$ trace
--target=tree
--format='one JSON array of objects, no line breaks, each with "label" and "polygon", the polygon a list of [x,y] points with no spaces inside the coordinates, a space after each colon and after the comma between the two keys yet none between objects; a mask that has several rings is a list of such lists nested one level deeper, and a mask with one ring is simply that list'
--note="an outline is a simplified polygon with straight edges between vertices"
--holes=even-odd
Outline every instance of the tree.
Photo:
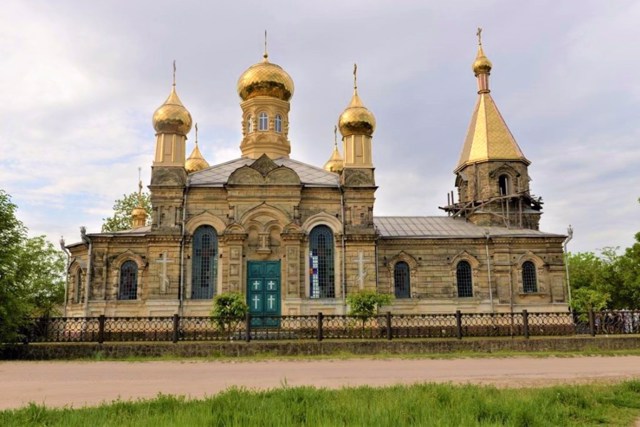
[{"label": "tree", "polygon": [[30,317],[57,314],[56,310],[63,301],[65,274],[65,264],[64,255],[42,236],[27,238],[27,228],[16,217],[17,206],[11,202],[10,196],[0,189],[0,342],[9,342],[20,338],[20,329],[28,323]]},{"label": "tree", "polygon": [[619,302],[620,308],[636,309],[640,308],[640,233],[635,234],[636,244],[626,249],[624,255],[619,257],[617,267],[617,272],[622,283],[619,290]]},{"label": "tree", "polygon": [[124,230],[132,229],[132,220],[131,216],[132,210],[138,206],[141,200],[143,207],[147,213],[147,225],[149,225],[152,211],[150,197],[149,193],[145,192],[138,193],[137,191],[129,194],[123,194],[123,198],[115,200],[113,207],[114,215],[107,218],[103,218],[102,232],[114,232]]}]

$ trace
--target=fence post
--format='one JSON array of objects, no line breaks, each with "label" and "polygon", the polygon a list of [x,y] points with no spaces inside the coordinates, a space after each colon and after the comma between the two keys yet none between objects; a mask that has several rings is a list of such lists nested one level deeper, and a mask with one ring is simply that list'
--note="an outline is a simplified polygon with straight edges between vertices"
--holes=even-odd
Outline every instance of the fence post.
[{"label": "fence post", "polygon": [[524,337],[528,340],[530,336],[529,327],[529,314],[528,312],[525,308],[523,311],[523,321]]},{"label": "fence post", "polygon": [[317,319],[317,340],[322,342],[323,338],[323,318],[324,316],[322,312],[318,312]]},{"label": "fence post", "polygon": [[391,312],[389,311],[387,311],[386,316],[386,328],[387,340],[392,340],[392,319]]},{"label": "fence post", "polygon": [[462,314],[460,310],[456,310],[455,316],[456,318],[457,339],[462,339]]},{"label": "fence post", "polygon": [[593,310],[594,309],[590,309],[588,313],[589,324],[590,332],[591,336],[596,336],[595,314]]},{"label": "fence post", "polygon": [[101,344],[104,342],[105,321],[105,315],[100,315],[98,320],[99,320],[98,340],[98,343]]},{"label": "fence post", "polygon": [[246,342],[250,342],[251,340],[251,313],[249,312],[247,312],[245,320],[246,334]]},{"label": "fence post", "polygon": [[172,341],[173,343],[177,343],[179,339],[179,333],[180,319],[178,314],[174,314],[173,317],[173,328]]}]

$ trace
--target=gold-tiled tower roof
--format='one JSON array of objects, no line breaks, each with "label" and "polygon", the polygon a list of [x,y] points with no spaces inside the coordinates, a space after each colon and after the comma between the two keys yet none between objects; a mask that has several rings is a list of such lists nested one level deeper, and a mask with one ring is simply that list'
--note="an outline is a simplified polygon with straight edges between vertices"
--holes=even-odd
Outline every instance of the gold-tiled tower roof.
[{"label": "gold-tiled tower roof", "polygon": [[481,44],[479,44],[478,52],[472,67],[478,81],[478,91],[479,97],[474,110],[460,158],[456,168],[456,172],[468,165],[488,161],[498,161],[502,160],[511,161],[521,161],[527,164],[531,164],[525,157],[503,118],[490,94],[488,79],[492,65],[485,55]]},{"label": "gold-tiled tower roof", "polygon": [[187,159],[185,163],[185,168],[187,173],[191,173],[205,169],[210,166],[203,156],[200,151],[197,142],[194,148],[190,155]]}]

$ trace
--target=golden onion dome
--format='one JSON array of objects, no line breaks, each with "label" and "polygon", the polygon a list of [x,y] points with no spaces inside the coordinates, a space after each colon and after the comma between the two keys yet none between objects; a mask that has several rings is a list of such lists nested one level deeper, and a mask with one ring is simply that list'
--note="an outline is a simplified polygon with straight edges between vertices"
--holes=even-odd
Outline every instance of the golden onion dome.
[{"label": "golden onion dome", "polygon": [[185,168],[188,174],[195,172],[208,168],[210,165],[204,158],[201,153],[196,142],[195,147],[189,157],[185,163]]},{"label": "golden onion dome", "polygon": [[356,134],[364,134],[368,136],[371,136],[375,130],[376,124],[375,116],[364,106],[358,94],[356,89],[349,105],[342,113],[339,118],[338,124],[341,134],[345,136]]},{"label": "golden onion dome", "polygon": [[177,134],[186,136],[190,130],[192,125],[192,118],[189,112],[184,106],[177,95],[174,84],[170,94],[166,101],[154,112],[152,122],[157,133]]},{"label": "golden onion dome", "polygon": [[479,74],[489,74],[492,68],[492,63],[485,55],[482,48],[480,44],[476,58],[472,66],[473,71],[476,76]]},{"label": "golden onion dome", "polygon": [[137,206],[132,210],[132,214],[131,214],[134,219],[137,218],[143,217],[146,218],[146,211],[143,207],[139,206]]},{"label": "golden onion dome", "polygon": [[237,84],[237,90],[240,97],[243,101],[259,96],[265,96],[274,97],[284,101],[289,101],[294,93],[294,84],[289,74],[278,65],[268,61],[268,55],[265,53],[263,61],[253,65],[246,70],[240,77]]},{"label": "golden onion dome", "polygon": [[337,144],[335,144],[333,152],[329,160],[325,163],[324,168],[327,171],[331,172],[338,173],[342,171],[344,167],[344,161],[338,150]]}]

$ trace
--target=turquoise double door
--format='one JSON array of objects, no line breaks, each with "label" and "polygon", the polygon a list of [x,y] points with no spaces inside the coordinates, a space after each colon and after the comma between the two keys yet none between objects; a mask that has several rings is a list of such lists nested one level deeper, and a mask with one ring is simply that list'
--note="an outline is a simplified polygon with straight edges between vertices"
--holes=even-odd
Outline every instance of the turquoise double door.
[{"label": "turquoise double door", "polygon": [[276,327],[280,325],[281,304],[280,261],[247,261],[247,300],[252,318],[251,325],[257,327]]}]

